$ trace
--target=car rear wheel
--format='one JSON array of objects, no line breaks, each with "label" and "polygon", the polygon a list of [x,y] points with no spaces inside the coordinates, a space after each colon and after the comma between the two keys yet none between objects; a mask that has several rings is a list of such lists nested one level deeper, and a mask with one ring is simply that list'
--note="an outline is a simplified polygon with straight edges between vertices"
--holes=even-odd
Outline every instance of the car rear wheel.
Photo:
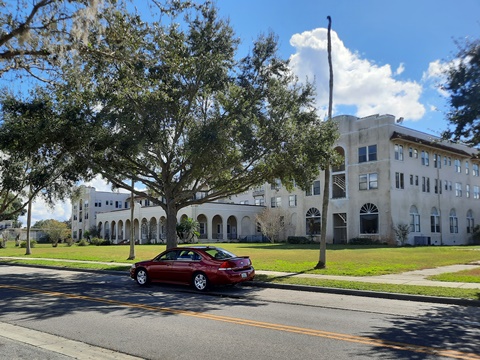
[{"label": "car rear wheel", "polygon": [[208,288],[209,284],[209,282],[207,276],[203,273],[195,273],[193,277],[193,284],[196,290],[200,291],[204,291]]},{"label": "car rear wheel", "polygon": [[147,285],[149,280],[147,271],[145,269],[141,268],[137,270],[135,277],[136,282],[140,285],[142,286]]}]

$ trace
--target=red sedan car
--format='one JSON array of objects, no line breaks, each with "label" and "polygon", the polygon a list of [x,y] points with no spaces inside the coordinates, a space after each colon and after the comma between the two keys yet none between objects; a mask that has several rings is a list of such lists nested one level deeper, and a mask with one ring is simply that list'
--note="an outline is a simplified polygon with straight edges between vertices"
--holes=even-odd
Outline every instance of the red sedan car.
[{"label": "red sedan car", "polygon": [[199,291],[206,290],[209,286],[235,284],[246,281],[253,280],[255,272],[251,262],[248,256],[237,256],[219,247],[205,246],[192,246],[190,247],[179,247],[166,250],[151,260],[144,261],[133,264],[130,270],[130,275],[138,284],[143,286],[151,282],[157,282],[192,285]]}]

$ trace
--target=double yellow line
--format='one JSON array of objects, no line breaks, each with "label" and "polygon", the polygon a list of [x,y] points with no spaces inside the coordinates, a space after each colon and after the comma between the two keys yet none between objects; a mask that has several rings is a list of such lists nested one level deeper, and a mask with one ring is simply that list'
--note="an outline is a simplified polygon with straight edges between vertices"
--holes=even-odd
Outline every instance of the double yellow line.
[{"label": "double yellow line", "polygon": [[457,359],[480,360],[480,355],[478,354],[436,348],[383,340],[367,337],[344,334],[306,328],[251,320],[184,310],[141,304],[88,296],[43,290],[39,289],[8,285],[0,285],[0,288],[6,288],[25,292],[36,293],[57,297],[90,301],[131,308],[193,317],[241,325],[267,329],[270,330],[281,331],[342,341],[364,344],[366,345],[427,354],[443,357],[448,357]]}]

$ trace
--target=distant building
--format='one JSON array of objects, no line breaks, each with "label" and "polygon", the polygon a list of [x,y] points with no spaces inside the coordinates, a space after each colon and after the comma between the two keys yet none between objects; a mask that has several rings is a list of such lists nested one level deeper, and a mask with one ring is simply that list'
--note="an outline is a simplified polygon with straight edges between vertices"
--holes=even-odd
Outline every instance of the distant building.
[{"label": "distant building", "polygon": [[2,220],[4,221],[0,221],[0,231],[3,230],[11,228],[13,228],[14,224],[14,221],[12,220]]},{"label": "distant building", "polygon": [[[466,146],[443,141],[437,137],[404,127],[393,115],[375,115],[367,117],[339,116],[334,118],[339,127],[340,137],[336,145],[336,151],[344,157],[344,163],[332,169],[330,185],[330,196],[327,243],[347,243],[350,239],[361,237],[392,243],[396,241],[392,227],[407,223],[410,227],[408,243],[414,245],[449,245],[468,244],[474,227],[480,214],[480,184],[478,151]],[[236,240],[246,238],[258,238],[261,234],[256,224],[255,217],[264,207],[273,208],[280,207],[287,210],[291,226],[287,235],[308,236],[319,241],[323,192],[323,171],[306,192],[298,188],[289,192],[278,182],[257,187],[248,192],[231,197],[228,201],[203,204],[183,209],[178,215],[196,219],[200,223],[201,241]],[[128,194],[98,193],[92,188],[85,188],[85,197],[73,203],[72,230],[74,239],[78,239],[92,225],[97,225],[103,236],[117,242],[130,239],[130,212],[128,208]],[[134,219],[135,238],[142,243],[163,241],[165,237],[165,213],[160,207],[151,205],[138,198]]]},{"label": "distant building", "polygon": [[[26,228],[18,228],[14,227],[16,221],[10,220],[0,221],[0,242],[4,239],[12,241],[15,240],[22,240],[20,241],[26,240],[27,233]],[[30,239],[38,241],[44,234],[41,229],[31,228],[30,231]]]},{"label": "distant building", "polygon": [[80,187],[78,197],[71,199],[72,205],[72,238],[75,240],[82,239],[86,231],[88,231],[97,225],[97,214],[101,212],[107,212],[128,207],[126,206],[126,201],[130,194],[120,193],[95,191],[97,190],[93,187],[88,187],[83,185]]}]

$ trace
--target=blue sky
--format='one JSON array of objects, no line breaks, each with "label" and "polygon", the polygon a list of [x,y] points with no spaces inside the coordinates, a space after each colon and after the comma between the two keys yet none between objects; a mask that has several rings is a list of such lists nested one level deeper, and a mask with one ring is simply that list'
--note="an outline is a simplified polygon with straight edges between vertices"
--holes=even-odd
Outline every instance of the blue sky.
[{"label": "blue sky", "polygon": [[334,91],[335,115],[346,114],[362,116],[378,113],[388,113],[405,118],[404,125],[428,133],[437,133],[446,128],[445,113],[448,109],[446,99],[435,86],[441,81],[437,72],[441,65],[452,60],[457,50],[455,40],[480,37],[480,0],[415,0],[392,1],[378,0],[339,0],[333,1],[311,0],[245,0],[239,1],[221,0],[217,2],[222,16],[229,18],[232,26],[242,41],[241,53],[247,51],[258,34],[272,31],[278,35],[281,53],[284,58],[291,58],[296,64],[295,68],[298,76],[303,80],[307,74],[311,80],[315,76],[319,100],[317,102],[322,116],[328,100],[328,65],[325,47],[315,43],[325,41],[328,15],[332,17],[333,43]]},{"label": "blue sky", "polygon": [[[217,0],[221,16],[230,20],[230,24],[240,39],[239,56],[246,55],[258,35],[273,32],[278,36],[281,57],[291,59],[292,69],[300,79],[314,79],[317,87],[317,104],[320,116],[325,117],[328,98],[328,66],[326,50],[327,15],[332,17],[332,53],[334,72],[334,115],[344,114],[362,116],[387,113],[404,118],[404,126],[435,135],[448,128],[444,113],[448,112],[447,99],[436,86],[441,80],[439,70],[454,58],[457,51],[456,40],[463,42],[465,38],[480,39],[480,0],[404,0],[400,1],[375,0]],[[62,220],[68,219],[71,213],[70,202],[59,204],[51,211],[40,202],[34,204],[33,221],[50,218]],[[88,184],[100,191],[109,191],[110,187],[100,179],[96,179]]]}]

